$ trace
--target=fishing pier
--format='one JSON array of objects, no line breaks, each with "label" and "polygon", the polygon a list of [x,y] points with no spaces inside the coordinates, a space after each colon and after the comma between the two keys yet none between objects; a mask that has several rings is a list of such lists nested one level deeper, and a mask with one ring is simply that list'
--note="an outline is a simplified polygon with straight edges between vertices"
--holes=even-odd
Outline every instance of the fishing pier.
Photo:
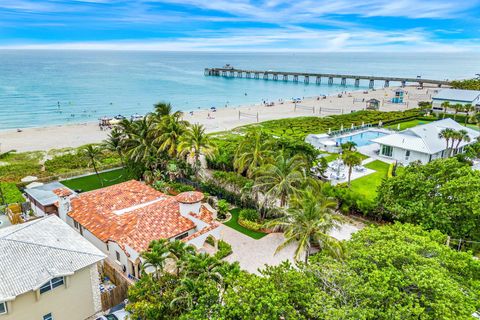
[{"label": "fishing pier", "polygon": [[353,81],[355,87],[359,87],[361,80],[367,80],[370,88],[374,88],[375,84],[375,81],[382,81],[385,87],[389,87],[391,82],[399,82],[403,88],[408,84],[414,84],[423,87],[424,84],[436,85],[440,87],[443,85],[447,86],[451,85],[449,81],[442,80],[424,79],[420,77],[413,78],[395,77],[368,76],[358,75],[336,74],[313,73],[277,71],[269,70],[263,71],[257,70],[237,69],[227,65],[222,68],[205,68],[205,76],[219,76],[233,78],[239,78],[258,79],[278,81],[289,81],[291,80],[296,83],[301,82],[308,84],[312,81],[319,85],[322,83],[322,79],[325,79],[329,85],[334,85],[334,79],[340,80],[340,85],[345,86],[347,85],[347,80]]}]

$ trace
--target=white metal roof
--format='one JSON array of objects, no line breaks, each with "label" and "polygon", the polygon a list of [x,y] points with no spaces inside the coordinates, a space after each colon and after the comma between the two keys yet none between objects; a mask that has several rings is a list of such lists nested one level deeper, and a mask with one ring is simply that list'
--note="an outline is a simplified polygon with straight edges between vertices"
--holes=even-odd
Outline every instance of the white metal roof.
[{"label": "white metal roof", "polygon": [[[372,140],[373,142],[394,147],[398,147],[403,149],[421,152],[421,153],[434,154],[446,149],[446,140],[439,138],[439,134],[443,129],[450,128],[456,130],[466,130],[472,141],[479,137],[480,133],[472,129],[463,126],[453,120],[453,119],[448,118],[437,121],[407,129],[401,132],[380,137]],[[459,146],[460,147],[467,145],[467,142],[462,141]]]},{"label": "white metal roof", "polygon": [[19,295],[31,290],[35,290],[54,277],[69,275],[81,269],[104,259],[105,255],[97,248],[54,214],[46,217],[29,222],[0,229],[0,301],[10,300]]},{"label": "white metal roof", "polygon": [[480,102],[480,91],[472,90],[449,89],[442,89],[432,96],[432,100],[438,100],[455,101],[472,103],[472,104]]},{"label": "white metal roof", "polygon": [[75,192],[59,182],[55,181],[44,185],[41,185],[30,188],[25,189],[24,192],[29,195],[34,199],[44,206],[54,204],[58,200],[58,196],[52,191],[56,189],[61,189],[61,188],[70,190],[75,195]]}]

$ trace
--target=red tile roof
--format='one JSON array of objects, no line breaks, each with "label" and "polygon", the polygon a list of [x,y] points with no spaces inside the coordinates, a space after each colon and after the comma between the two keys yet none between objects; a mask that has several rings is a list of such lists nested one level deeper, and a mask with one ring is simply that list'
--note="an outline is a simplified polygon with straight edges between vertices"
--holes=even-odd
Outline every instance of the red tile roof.
[{"label": "red tile roof", "polygon": [[67,197],[73,194],[70,189],[64,188],[57,188],[59,189],[54,189],[52,192],[56,195],[60,197]]},{"label": "red tile roof", "polygon": [[133,180],[82,194],[71,200],[72,210],[68,215],[104,242],[111,240],[116,242],[123,248],[126,244],[138,252],[144,251],[152,240],[172,237],[195,228],[195,224],[190,220],[180,215],[179,204],[174,197],[167,196],[160,192],[138,181]]},{"label": "red tile roof", "polygon": [[190,204],[196,203],[201,201],[204,197],[204,194],[200,192],[196,191],[189,191],[187,192],[183,192],[179,194],[176,196],[176,200],[181,203]]}]

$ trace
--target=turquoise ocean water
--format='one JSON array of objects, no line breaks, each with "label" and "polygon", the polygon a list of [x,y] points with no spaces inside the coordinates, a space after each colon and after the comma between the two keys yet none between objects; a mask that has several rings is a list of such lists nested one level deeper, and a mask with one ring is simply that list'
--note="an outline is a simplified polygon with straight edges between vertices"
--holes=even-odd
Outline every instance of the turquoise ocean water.
[{"label": "turquoise ocean water", "polygon": [[[355,89],[352,82],[345,87],[336,84],[329,86],[325,83],[319,86],[313,82],[309,85],[250,79],[233,79],[204,76],[204,67],[220,67],[227,63],[239,68],[334,73],[343,73],[365,75],[402,76],[441,79],[473,78],[480,70],[480,53],[320,53],[310,54],[278,53],[189,53],[94,51],[7,51],[0,51],[0,130],[94,121],[103,116],[142,114],[151,111],[154,103],[160,101],[170,101],[175,109],[187,111],[199,108],[233,106],[282,98],[314,96]],[[361,88],[366,87],[368,83],[361,83]],[[378,81],[377,86],[384,85]]]}]

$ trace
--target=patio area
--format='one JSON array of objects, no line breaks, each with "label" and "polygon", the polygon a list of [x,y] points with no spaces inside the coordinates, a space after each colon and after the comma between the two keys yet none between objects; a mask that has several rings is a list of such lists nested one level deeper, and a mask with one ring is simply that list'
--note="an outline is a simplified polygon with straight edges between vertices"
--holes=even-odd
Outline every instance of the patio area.
[{"label": "patio area", "polygon": [[[232,246],[233,253],[226,257],[225,260],[231,262],[237,261],[242,269],[252,273],[259,274],[258,269],[262,269],[266,265],[276,266],[286,260],[294,263],[294,254],[296,247],[296,243],[290,244],[276,254],[274,253],[278,247],[285,239],[282,233],[272,233],[258,240],[251,238],[225,225],[221,233],[221,238]],[[338,229],[331,231],[330,235],[339,240],[346,240],[350,239],[352,234],[360,230],[362,226],[347,222]]]},{"label": "patio area", "polygon": [[[328,167],[324,174],[324,176],[327,180],[331,181],[332,185],[334,185],[347,182],[348,178],[348,173],[349,167],[344,165],[343,161],[340,159],[336,159],[328,164]],[[365,165],[375,160],[371,158],[366,158],[368,159],[363,160],[361,165],[353,167],[351,175],[351,181],[365,176],[373,173],[376,171],[365,167]]]}]

